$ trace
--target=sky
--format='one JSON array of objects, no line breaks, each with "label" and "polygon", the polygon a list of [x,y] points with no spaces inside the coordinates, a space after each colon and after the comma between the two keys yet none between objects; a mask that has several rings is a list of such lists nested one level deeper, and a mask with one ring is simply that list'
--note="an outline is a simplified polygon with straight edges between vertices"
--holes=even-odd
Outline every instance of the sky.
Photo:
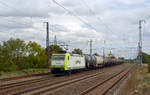
[{"label": "sky", "polygon": [[[102,55],[103,47],[105,48],[105,52],[106,54],[110,52],[110,49],[116,56],[131,57],[135,57],[137,52],[138,36],[138,31],[139,20],[144,20],[147,22],[142,24],[143,51],[150,54],[150,28],[149,30],[150,24],[150,12],[149,14],[150,6],[150,0],[0,0],[0,43],[7,40],[11,38],[19,38],[27,42],[30,40],[35,41],[44,47],[46,46],[46,26],[42,22],[49,22],[50,32],[50,42],[54,41],[55,34],[58,42],[64,42],[69,45],[69,51],[73,50],[74,48],[78,48],[82,49],[84,53],[89,53],[89,40],[92,40],[93,52],[94,53],[96,52]],[[61,8],[62,5],[65,9]],[[105,39],[105,44],[103,43]]]}]

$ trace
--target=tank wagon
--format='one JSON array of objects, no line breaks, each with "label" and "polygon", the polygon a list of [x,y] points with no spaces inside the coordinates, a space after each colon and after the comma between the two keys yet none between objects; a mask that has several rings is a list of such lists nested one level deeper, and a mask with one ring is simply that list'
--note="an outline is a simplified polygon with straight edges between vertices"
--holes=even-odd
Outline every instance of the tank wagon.
[{"label": "tank wagon", "polygon": [[91,69],[92,68],[99,67],[103,66],[103,60],[104,62],[103,57],[100,56],[96,56],[92,55],[94,56],[89,55],[85,55],[85,60],[86,64],[85,62],[86,66],[86,69]]},{"label": "tank wagon", "polygon": [[124,63],[124,61],[119,59],[113,59],[106,57],[105,58],[101,56],[87,55],[69,54],[71,53],[61,53],[57,54],[53,54],[52,56],[51,63],[51,73],[55,74],[64,72],[75,71],[83,69],[92,69],[101,67],[105,66],[109,66],[119,64]]}]

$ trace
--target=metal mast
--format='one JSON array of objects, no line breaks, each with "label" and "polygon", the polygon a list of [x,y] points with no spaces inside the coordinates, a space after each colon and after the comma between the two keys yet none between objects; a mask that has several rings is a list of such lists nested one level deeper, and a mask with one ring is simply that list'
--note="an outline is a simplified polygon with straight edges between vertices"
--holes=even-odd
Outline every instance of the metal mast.
[{"label": "metal mast", "polygon": [[105,39],[104,41],[103,52],[103,65],[105,62]]},{"label": "metal mast", "polygon": [[49,23],[47,22],[43,22],[46,23],[46,51],[47,59],[46,57],[47,68],[49,68],[49,60],[50,52],[49,39]]},{"label": "metal mast", "polygon": [[92,40],[90,40],[90,57],[92,54]]},{"label": "metal mast", "polygon": [[57,39],[55,34],[54,41],[54,45],[57,45]]},{"label": "metal mast", "polygon": [[145,22],[145,20],[139,20],[139,39],[138,48],[139,46],[138,58],[140,66],[142,66],[142,22],[146,23]]},{"label": "metal mast", "polygon": [[103,52],[103,59],[105,59],[105,39],[104,41]]}]

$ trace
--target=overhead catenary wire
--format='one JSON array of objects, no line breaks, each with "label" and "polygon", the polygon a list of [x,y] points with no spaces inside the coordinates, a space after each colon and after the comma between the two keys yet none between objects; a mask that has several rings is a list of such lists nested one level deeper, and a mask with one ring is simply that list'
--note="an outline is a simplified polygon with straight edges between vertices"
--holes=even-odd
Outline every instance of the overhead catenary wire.
[{"label": "overhead catenary wire", "polygon": [[[67,9],[68,11],[67,12],[74,16],[82,22],[92,28],[91,28],[96,30],[95,27],[93,27],[93,25],[90,24],[84,20],[82,19],[80,17],[69,10],[63,6],[61,6],[59,5],[60,7],[62,7],[63,9],[65,8],[65,10]],[[10,22],[17,23],[18,25],[25,25],[25,26],[28,25],[29,26],[27,23],[23,23],[21,24],[21,22],[15,21],[13,20],[11,21],[11,20],[6,20]],[[93,15],[96,15],[95,12],[88,6],[88,4],[85,2],[85,0],[81,0],[85,2],[85,4],[87,6],[87,8],[89,8],[89,10]],[[18,11],[18,12],[22,12],[18,10],[17,8],[14,7],[12,5],[11,8],[12,8]],[[101,20],[101,18],[96,16],[99,21],[99,22],[104,22]],[[43,31],[43,30],[41,30],[35,27],[30,27],[40,31]],[[10,7],[8,4],[2,4],[7,6]],[[111,31],[111,29],[109,30],[109,28],[108,29],[109,31]],[[104,26],[108,27],[107,25]],[[55,0],[53,0],[54,2]],[[1,2],[1,1],[0,1]],[[58,4],[57,4],[58,5]],[[64,7],[64,8],[63,7]],[[7,18],[6,18],[7,19]],[[53,27],[54,28],[54,27]]]},{"label": "overhead catenary wire", "polygon": [[112,31],[108,25],[104,23],[102,19],[100,19],[102,18],[96,15],[96,14],[92,9],[85,1],[86,0],[81,0],[81,1],[87,9],[88,9],[91,14],[95,16],[97,20],[101,23],[107,28],[108,32],[112,32]]},{"label": "overhead catenary wire", "polygon": [[[104,25],[104,26],[107,30],[105,31],[109,31],[107,32],[112,33],[113,32],[108,25],[103,22],[102,18],[96,15],[96,14],[92,9],[85,1],[86,0],[81,0],[81,1],[91,14],[96,17],[97,21],[102,24]],[[105,38],[105,40],[106,40],[106,39]]]},{"label": "overhead catenary wire", "polygon": [[87,22],[85,21],[75,14],[68,9],[66,8],[55,0],[53,0],[54,3],[58,5],[58,6],[62,8],[70,14],[82,22],[86,25],[88,25],[88,26],[96,31],[97,29]]},{"label": "overhead catenary wire", "polygon": [[85,1],[86,0],[81,0],[85,6],[85,8],[86,6],[90,13],[92,13],[94,16],[95,14],[95,16],[99,22],[103,24],[108,30],[109,32],[113,32],[112,31],[107,24],[105,24],[101,18],[102,17],[96,16],[96,14],[92,9]]}]

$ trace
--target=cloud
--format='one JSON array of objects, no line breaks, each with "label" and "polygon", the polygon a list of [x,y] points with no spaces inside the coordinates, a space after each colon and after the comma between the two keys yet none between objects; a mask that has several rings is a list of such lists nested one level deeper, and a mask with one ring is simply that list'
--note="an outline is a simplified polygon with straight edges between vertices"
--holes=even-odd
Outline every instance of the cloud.
[{"label": "cloud", "polygon": [[[70,45],[70,49],[76,48],[80,48],[84,49],[85,54],[89,52],[89,46],[88,42],[91,38],[93,41],[93,48],[97,48],[96,52],[103,53],[101,48],[105,45],[103,44],[104,38],[106,41],[106,47],[108,48],[113,47],[111,48],[116,48],[116,53],[118,49],[122,48],[122,54],[126,55],[127,52],[123,52],[124,48],[122,47],[137,47],[138,37],[138,23],[139,19],[149,19],[150,15],[148,11],[149,11],[150,7],[149,8],[150,2],[147,0],[93,0],[95,1],[87,0],[77,0],[73,1],[71,0],[55,0],[75,14],[77,16],[73,16],[63,9],[54,3],[53,0],[25,0],[27,1],[19,0],[6,0],[4,1],[0,1],[0,16],[2,17],[0,21],[0,30],[0,36],[1,34],[0,41],[7,40],[11,37],[18,38],[18,37],[26,41],[32,40],[36,41],[45,47],[46,27],[43,23],[48,21],[50,25],[50,41],[53,41],[56,34],[58,41],[62,41],[66,42]],[[150,35],[149,30],[149,23],[146,23],[145,30],[143,34],[143,46],[148,44],[150,39],[149,36]],[[146,52],[150,53],[147,48],[143,48]],[[91,10],[94,12],[92,14]]]},{"label": "cloud", "polygon": [[56,24],[52,25],[51,26],[52,32],[71,32],[71,30],[70,30],[66,27],[62,25]]},{"label": "cloud", "polygon": [[119,2],[125,4],[129,5],[133,4],[142,3],[146,2],[148,0],[118,0]]}]

